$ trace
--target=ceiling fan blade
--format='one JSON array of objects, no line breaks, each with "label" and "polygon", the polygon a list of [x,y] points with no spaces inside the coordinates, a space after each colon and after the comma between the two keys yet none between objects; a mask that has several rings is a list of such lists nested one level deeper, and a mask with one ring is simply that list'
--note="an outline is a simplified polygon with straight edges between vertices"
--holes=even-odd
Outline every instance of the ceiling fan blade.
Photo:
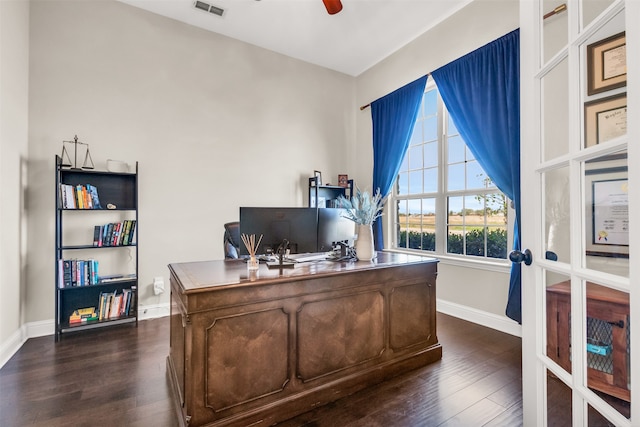
[{"label": "ceiling fan blade", "polygon": [[322,0],[326,8],[328,13],[331,15],[335,14],[341,11],[342,9],[342,5],[341,0]]}]

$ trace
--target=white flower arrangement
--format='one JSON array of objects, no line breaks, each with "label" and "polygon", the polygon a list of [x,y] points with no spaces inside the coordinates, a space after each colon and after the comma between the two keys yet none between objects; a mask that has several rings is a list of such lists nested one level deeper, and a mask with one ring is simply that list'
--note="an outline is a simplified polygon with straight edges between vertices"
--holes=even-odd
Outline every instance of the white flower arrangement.
[{"label": "white flower arrangement", "polygon": [[357,187],[356,194],[350,199],[348,199],[343,196],[338,196],[338,205],[343,208],[347,209],[345,216],[347,219],[351,220],[357,224],[367,225],[371,225],[382,213],[384,202],[379,189],[379,187],[373,196],[367,191],[362,191]]}]

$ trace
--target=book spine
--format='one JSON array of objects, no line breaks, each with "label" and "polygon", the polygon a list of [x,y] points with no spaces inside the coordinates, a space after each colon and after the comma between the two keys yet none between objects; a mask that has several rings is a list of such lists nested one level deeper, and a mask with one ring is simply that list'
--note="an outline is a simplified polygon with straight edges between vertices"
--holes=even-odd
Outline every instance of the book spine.
[{"label": "book spine", "polygon": [[131,229],[129,235],[128,244],[130,245],[134,243],[135,238],[135,234],[136,220],[131,220]]},{"label": "book spine", "polygon": [[101,242],[100,241],[100,227],[99,225],[95,225],[94,227],[93,246],[95,247],[99,247]]}]

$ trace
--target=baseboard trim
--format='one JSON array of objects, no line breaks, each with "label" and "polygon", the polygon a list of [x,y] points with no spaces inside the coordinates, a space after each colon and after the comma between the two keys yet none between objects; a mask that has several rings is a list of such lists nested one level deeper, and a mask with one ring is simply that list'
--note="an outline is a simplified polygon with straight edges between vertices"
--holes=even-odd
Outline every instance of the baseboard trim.
[{"label": "baseboard trim", "polygon": [[[55,325],[53,319],[46,320],[26,323],[12,334],[6,341],[0,344],[0,368],[2,368],[29,338],[33,338],[55,334]],[[170,306],[168,302],[163,304],[147,305],[141,305],[138,307],[139,311],[139,320],[144,320],[156,318],[165,317],[170,314]]]},{"label": "baseboard trim", "polygon": [[505,316],[501,316],[465,306],[437,298],[437,311],[455,317],[493,329],[515,336],[521,337],[521,325]]},{"label": "baseboard trim", "polygon": [[26,340],[24,336],[24,328],[20,328],[13,333],[0,347],[0,368],[2,368],[15,353],[19,350]]},{"label": "baseboard trim", "polygon": [[138,308],[139,320],[144,320],[156,318],[165,317],[170,315],[170,303],[161,303],[163,304],[141,305]]}]

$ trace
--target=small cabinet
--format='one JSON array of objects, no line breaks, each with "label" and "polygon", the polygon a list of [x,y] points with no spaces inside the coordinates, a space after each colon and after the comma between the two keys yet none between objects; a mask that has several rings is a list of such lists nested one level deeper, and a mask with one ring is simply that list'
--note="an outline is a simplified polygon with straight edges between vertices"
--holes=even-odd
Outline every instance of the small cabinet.
[{"label": "small cabinet", "polygon": [[[587,282],[587,364],[588,386],[599,391],[626,401],[630,401],[630,390],[628,385],[630,356],[629,351],[629,299],[627,293],[606,288]],[[570,282],[566,281],[547,287],[547,355],[568,371],[571,371],[570,322],[571,313],[570,306]]]},{"label": "small cabinet", "polygon": [[342,196],[349,199],[352,197],[353,193],[354,181],[351,179],[347,180],[346,186],[321,185],[318,181],[318,177],[311,177],[309,180],[309,200],[308,198],[309,207],[316,208],[333,208],[340,207],[337,200],[339,196]]},{"label": "small cabinet", "polygon": [[138,323],[138,165],[136,161],[134,171],[121,173],[70,168],[63,167],[61,157],[56,156],[55,199],[55,339],[58,340],[63,333],[72,332],[125,323]]}]

